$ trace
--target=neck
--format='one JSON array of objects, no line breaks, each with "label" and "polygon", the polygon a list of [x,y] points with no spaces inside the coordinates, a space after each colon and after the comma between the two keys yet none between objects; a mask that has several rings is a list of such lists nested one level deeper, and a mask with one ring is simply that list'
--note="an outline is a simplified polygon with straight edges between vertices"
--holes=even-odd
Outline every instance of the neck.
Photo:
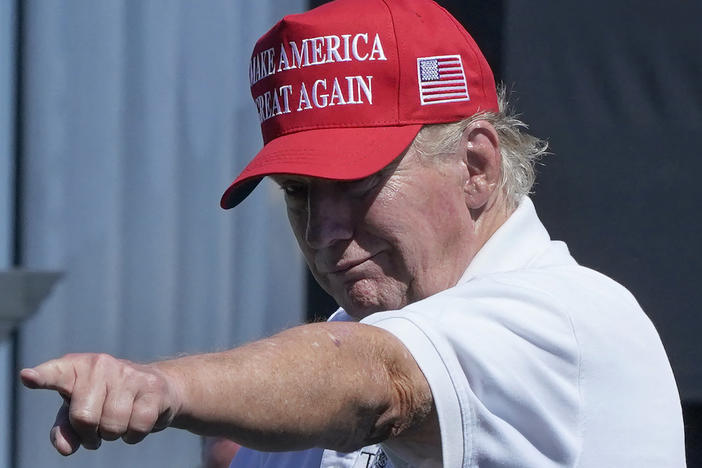
[{"label": "neck", "polygon": [[477,253],[490,238],[504,223],[517,208],[508,203],[504,194],[498,193],[495,197],[478,210],[471,210],[471,216],[473,220],[475,242],[473,256]]}]

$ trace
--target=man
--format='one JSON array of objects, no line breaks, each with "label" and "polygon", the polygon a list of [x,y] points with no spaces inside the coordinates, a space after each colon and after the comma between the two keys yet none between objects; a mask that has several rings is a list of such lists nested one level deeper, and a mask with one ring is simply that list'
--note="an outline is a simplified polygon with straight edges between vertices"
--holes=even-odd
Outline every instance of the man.
[{"label": "man", "polygon": [[51,435],[58,452],[69,455],[80,446],[97,449],[102,439],[137,442],[151,432],[171,425],[206,435],[225,435],[243,445],[232,465],[238,467],[480,466],[684,467],[681,407],[672,374],[657,333],[632,296],[614,281],[576,264],[563,243],[551,241],[527,195],[533,182],[533,163],[546,144],[524,132],[524,125],[507,112],[503,96],[498,97],[490,68],[470,36],[447,12],[429,0],[338,0],[301,15],[286,17],[260,39],[253,52],[249,77],[266,145],[223,195],[222,206],[229,209],[242,201],[265,176],[271,176],[284,191],[291,226],[315,278],[342,306],[329,322],[302,326],[230,351],[141,365],[102,355],[69,355],[21,372],[28,387],[55,389],[66,398]]}]

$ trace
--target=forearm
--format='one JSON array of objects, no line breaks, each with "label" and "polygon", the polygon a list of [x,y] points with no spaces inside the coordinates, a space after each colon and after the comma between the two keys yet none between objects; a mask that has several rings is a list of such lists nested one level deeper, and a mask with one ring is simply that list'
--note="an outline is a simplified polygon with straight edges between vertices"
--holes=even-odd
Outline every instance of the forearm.
[{"label": "forearm", "polygon": [[325,323],[298,327],[269,338],[226,352],[193,356],[155,364],[176,382],[182,404],[171,425],[206,435],[225,435],[247,446],[265,450],[287,450],[318,446],[349,450],[401,434],[407,428],[419,424],[431,411],[431,395],[427,384],[411,357],[399,341],[381,329],[354,323]]},{"label": "forearm", "polygon": [[436,446],[440,445],[436,417],[428,384],[411,355],[394,336],[378,328],[355,323],[326,323],[297,327],[270,338],[229,351],[188,357],[148,364],[139,364],[103,354],[72,354],[21,371],[22,382],[29,388],[56,390],[65,398],[51,433],[52,443],[64,456],[75,452],[80,445],[90,449],[99,447],[101,440],[121,439],[135,444],[152,432],[171,426],[183,428],[199,434],[226,436],[250,447],[268,450],[286,450],[317,446],[348,450],[392,437],[419,442],[428,438]]}]

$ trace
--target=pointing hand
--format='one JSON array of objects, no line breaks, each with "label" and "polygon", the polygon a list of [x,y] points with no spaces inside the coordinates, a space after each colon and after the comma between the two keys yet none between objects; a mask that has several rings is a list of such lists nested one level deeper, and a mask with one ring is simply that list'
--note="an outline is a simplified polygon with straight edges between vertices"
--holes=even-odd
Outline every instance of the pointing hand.
[{"label": "pointing hand", "polygon": [[22,382],[27,388],[56,390],[65,401],[59,410],[50,434],[51,442],[62,455],[71,455],[82,445],[87,449],[96,450],[103,440],[115,440],[120,437],[127,443],[137,443],[149,434],[167,427],[173,420],[180,406],[177,390],[172,378],[154,365],[146,365],[118,359],[106,354],[70,354],[58,359],[51,360],[32,368],[23,369],[20,374]]}]

